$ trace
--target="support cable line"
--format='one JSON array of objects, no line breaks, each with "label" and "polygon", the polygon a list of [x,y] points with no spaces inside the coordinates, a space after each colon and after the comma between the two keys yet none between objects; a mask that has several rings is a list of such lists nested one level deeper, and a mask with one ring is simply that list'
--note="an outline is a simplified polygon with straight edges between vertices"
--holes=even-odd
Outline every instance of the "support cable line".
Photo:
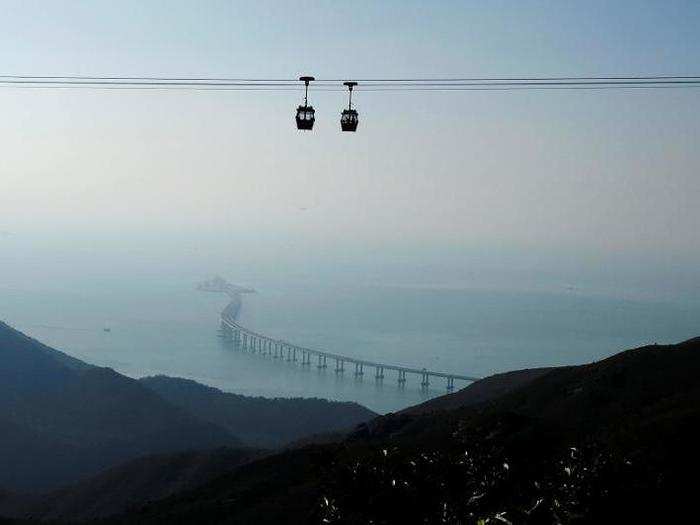
[{"label": "support cable line", "polygon": [[[401,88],[387,87],[362,87],[361,92],[389,93],[438,92],[496,91],[500,92],[519,91],[555,91],[578,90],[589,91],[612,90],[622,91],[629,90],[678,89],[690,89],[700,87],[700,83],[689,85],[654,85],[650,84],[619,86],[549,86],[545,85],[520,87],[514,86],[464,87],[457,86],[449,87],[405,87]],[[185,87],[176,85],[133,85],[129,86],[117,85],[58,85],[48,84],[11,85],[0,83],[0,89],[8,89],[73,90],[114,91],[220,91],[243,92],[300,92],[303,88],[296,87],[248,87],[244,85],[240,86],[205,86],[207,85]],[[346,92],[345,88],[317,87],[314,91],[325,92]]]},{"label": "support cable line", "polygon": [[[604,81],[627,80],[631,81],[700,80],[700,75],[690,75],[686,76],[676,75],[634,75],[632,76],[580,76],[528,77],[441,77],[419,78],[357,78],[356,82],[370,83],[377,82],[404,83],[408,82],[421,83],[446,82],[515,82],[580,81]],[[281,82],[293,84],[298,80],[294,78],[275,78],[271,79],[259,78],[225,77],[176,77],[154,76],[73,76],[69,75],[59,76],[17,75],[0,75],[0,79],[8,79],[45,81],[58,80],[96,81],[152,81],[175,82],[269,82],[274,83]],[[330,79],[318,78],[316,82],[326,82],[341,83],[348,80],[343,78]]]},{"label": "support cable line", "polygon": [[[364,91],[413,91],[466,90],[472,88],[502,90],[506,88],[535,89],[562,87],[596,88],[600,87],[621,89],[629,87],[653,89],[661,87],[696,87],[700,85],[700,76],[658,75],[654,76],[550,77],[510,77],[398,78],[362,79],[353,81],[356,89]],[[106,87],[119,87],[140,89],[149,88],[193,89],[212,88],[237,88],[248,90],[276,90],[299,89],[298,79],[284,79],[195,77],[133,76],[44,76],[0,75],[0,86],[35,87],[80,87],[98,89]],[[315,89],[336,90],[349,81],[342,79],[314,79]]]},{"label": "support cable line", "polygon": [[151,90],[232,91],[293,91],[304,90],[304,103],[296,108],[295,117],[296,129],[312,132],[316,118],[315,108],[309,104],[309,89],[312,82],[316,91],[339,91],[343,85],[348,91],[348,107],[341,112],[341,132],[356,132],[359,121],[359,113],[353,106],[353,91],[364,93],[387,92],[391,93],[481,91],[564,90],[609,90],[689,88],[700,88],[700,76],[663,75],[645,76],[625,76],[515,77],[391,78],[343,80],[337,79],[318,79],[313,76],[302,76],[297,79],[285,79],[243,78],[139,76],[56,76],[0,75],[0,88],[31,89]]}]

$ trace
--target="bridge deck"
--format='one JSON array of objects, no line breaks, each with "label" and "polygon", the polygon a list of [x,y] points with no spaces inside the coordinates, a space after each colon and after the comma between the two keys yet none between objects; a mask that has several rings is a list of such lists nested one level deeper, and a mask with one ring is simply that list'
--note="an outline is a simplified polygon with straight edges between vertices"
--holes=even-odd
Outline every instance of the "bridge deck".
[{"label": "bridge deck", "polygon": [[232,319],[224,314],[222,314],[221,319],[223,324],[232,330],[238,331],[242,334],[256,338],[267,343],[277,344],[301,352],[305,352],[309,355],[318,356],[339,361],[386,370],[392,370],[404,373],[418,374],[422,376],[443,378],[473,382],[481,378],[477,377],[429,370],[377,362],[305,347],[300,346],[281,339],[276,339],[249,329],[237,323]]},{"label": "bridge deck", "polygon": [[[384,370],[392,370],[398,372],[399,384],[404,383],[406,374],[413,374],[420,375],[423,379],[421,385],[426,388],[429,383],[428,378],[433,377],[446,379],[448,391],[453,389],[455,380],[471,382],[479,380],[480,378],[472,376],[441,372],[372,361],[300,346],[284,340],[276,339],[249,329],[237,323],[235,317],[239,309],[237,307],[232,315],[231,309],[226,307],[221,315],[222,326],[226,330],[251,339],[253,343],[269,345],[276,345],[276,351],[282,354],[284,350],[301,353],[306,365],[310,365],[309,355],[319,357],[319,367],[323,366],[325,369],[327,359],[336,360],[336,371],[340,372],[344,371],[344,363],[356,364],[356,372],[362,374],[362,367],[372,367],[376,369],[378,378],[383,376]],[[233,300],[240,300],[240,294],[254,291],[233,285],[219,278],[198,285],[200,290],[212,292],[226,293]]]}]

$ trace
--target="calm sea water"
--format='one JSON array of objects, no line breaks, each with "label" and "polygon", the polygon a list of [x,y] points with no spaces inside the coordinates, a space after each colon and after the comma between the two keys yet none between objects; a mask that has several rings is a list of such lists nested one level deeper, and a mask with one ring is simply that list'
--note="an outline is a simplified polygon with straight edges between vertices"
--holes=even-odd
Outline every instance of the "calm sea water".
[{"label": "calm sea water", "polygon": [[[530,293],[389,287],[331,287],[251,283],[259,293],[245,296],[240,321],[253,329],[300,344],[368,359],[479,376],[519,368],[582,363],[602,358],[620,350],[652,342],[669,343],[700,335],[700,303],[690,301],[666,302],[638,301],[586,296],[575,293]],[[227,303],[227,296],[196,291],[190,282],[172,284],[106,285],[94,288],[34,292],[20,288],[1,288],[0,318],[28,334],[71,355],[94,364],[111,367],[132,377],[161,374],[191,378],[236,393],[276,397],[304,396],[356,401],[382,413],[395,410],[445,392],[443,383],[435,382],[428,393],[422,393],[417,380],[410,378],[405,389],[398,389],[394,377],[389,374],[382,385],[375,384],[371,370],[361,382],[354,379],[351,372],[339,378],[330,370],[322,372],[235,351],[223,345],[217,334],[219,312]]]}]

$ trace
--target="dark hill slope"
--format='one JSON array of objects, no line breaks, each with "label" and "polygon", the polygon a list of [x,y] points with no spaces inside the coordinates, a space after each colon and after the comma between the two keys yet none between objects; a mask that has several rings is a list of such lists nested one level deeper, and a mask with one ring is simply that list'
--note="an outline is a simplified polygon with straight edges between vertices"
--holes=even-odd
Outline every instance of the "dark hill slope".
[{"label": "dark hill slope", "polygon": [[531,523],[667,523],[695,512],[694,485],[686,483],[700,467],[696,446],[700,435],[700,338],[676,345],[646,347],[622,353],[594,364],[554,369],[501,396],[469,407],[415,414],[405,413],[376,418],[341,444],[306,447],[252,463],[192,492],[180,494],[114,521],[121,523],[352,523],[475,523],[480,518],[494,522]]},{"label": "dark hill slope", "polygon": [[177,406],[203,419],[226,429],[237,436],[247,445],[266,448],[274,448],[316,433],[350,430],[358,424],[374,418],[377,414],[358,404],[345,402],[333,402],[321,399],[269,399],[258,397],[248,397],[224,392],[189,380],[159,376],[140,379],[141,383],[151,389],[164,399]]},{"label": "dark hill slope", "polygon": [[406,409],[398,413],[413,415],[426,414],[434,411],[451,410],[467,407],[493,400],[524,386],[554,369],[550,368],[541,368],[537,369],[526,369],[498,374],[481,379],[454,393],[432,399],[418,405]]},{"label": "dark hill slope", "polygon": [[[52,349],[0,323],[0,475],[0,488],[14,493],[28,491],[47,491],[94,476],[103,470],[141,456],[242,445],[236,434],[239,430],[254,448],[280,445],[308,434],[350,430],[359,422],[366,421],[377,415],[355,403],[340,403],[321,400],[249,398],[225,393],[188,380],[159,377],[136,381],[108,369],[91,366]],[[124,486],[144,484],[151,487],[142,497],[153,499],[170,491],[169,476],[189,478],[187,462],[163,462],[163,487],[148,479],[139,479],[148,471],[114,470],[109,477],[116,484],[119,475]],[[105,504],[104,509],[97,504],[92,508],[96,515],[110,513],[127,499],[117,499],[111,505],[108,486],[97,479],[73,487],[62,495],[72,501],[88,500],[82,493],[85,488],[104,487],[104,499],[92,491],[92,498]],[[48,516],[57,500],[38,494],[31,502],[42,505]],[[201,469],[199,483],[220,473],[216,468]],[[6,498],[4,502],[11,509],[15,498]]]},{"label": "dark hill slope", "polygon": [[178,492],[194,489],[215,478],[260,455],[257,451],[242,449],[219,449],[205,452],[184,452],[176,454],[150,456],[137,459],[107,470],[91,479],[41,497],[31,496],[0,495],[0,508],[5,515],[21,519],[60,520],[91,520],[124,511],[129,508],[138,508],[152,501],[162,499]]},{"label": "dark hill slope", "polygon": [[68,357],[43,345],[0,322],[0,389],[0,403],[8,403],[13,401],[19,396],[29,393],[52,389],[61,388],[72,381],[79,366],[70,367]]},{"label": "dark hill slope", "polygon": [[51,358],[52,360],[72,369],[83,370],[91,367],[91,365],[77,359],[57,350],[47,346],[34,339],[29,337],[6,324],[0,321],[0,347],[15,348],[30,348],[36,352]]},{"label": "dark hill slope", "polygon": [[[587,435],[596,430],[610,436],[622,434],[668,418],[677,425],[690,418],[700,406],[693,404],[700,394],[698,375],[700,371],[700,337],[677,345],[665,346],[654,345],[626,351],[596,363],[573,367],[558,368],[531,383],[530,388],[517,390],[495,401],[487,413],[514,413],[530,418],[549,422],[561,429],[562,434],[569,436]],[[643,433],[634,439],[651,437]]]},{"label": "dark hill slope", "polygon": [[199,419],[172,405],[138,382],[108,369],[89,366],[42,345],[5,325],[0,323],[0,415],[3,428],[0,437],[0,487],[12,490],[44,489],[71,482],[140,455],[238,444],[237,440],[226,430]]}]

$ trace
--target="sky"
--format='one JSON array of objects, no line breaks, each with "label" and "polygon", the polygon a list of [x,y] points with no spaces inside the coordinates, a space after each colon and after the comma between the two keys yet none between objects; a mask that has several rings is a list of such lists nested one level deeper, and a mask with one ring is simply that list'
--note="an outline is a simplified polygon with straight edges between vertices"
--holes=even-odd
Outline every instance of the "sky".
[{"label": "sky", "polygon": [[[164,261],[175,261],[189,272],[257,268],[291,278],[317,268],[324,279],[345,277],[409,280],[438,284],[444,279],[467,285],[579,286],[674,295],[700,292],[700,150],[700,89],[427,93],[361,93],[354,97],[361,118],[358,134],[340,134],[338,120],[346,99],[344,93],[310,91],[318,119],[313,133],[298,133],[292,120],[301,92],[117,91],[0,88],[0,282],[62,280],[79,266],[97,277],[128,269],[163,268]],[[700,3],[692,1],[458,1],[311,2],[1,0],[0,75],[178,76],[294,78],[307,73],[323,78],[663,75],[700,75]]]}]

